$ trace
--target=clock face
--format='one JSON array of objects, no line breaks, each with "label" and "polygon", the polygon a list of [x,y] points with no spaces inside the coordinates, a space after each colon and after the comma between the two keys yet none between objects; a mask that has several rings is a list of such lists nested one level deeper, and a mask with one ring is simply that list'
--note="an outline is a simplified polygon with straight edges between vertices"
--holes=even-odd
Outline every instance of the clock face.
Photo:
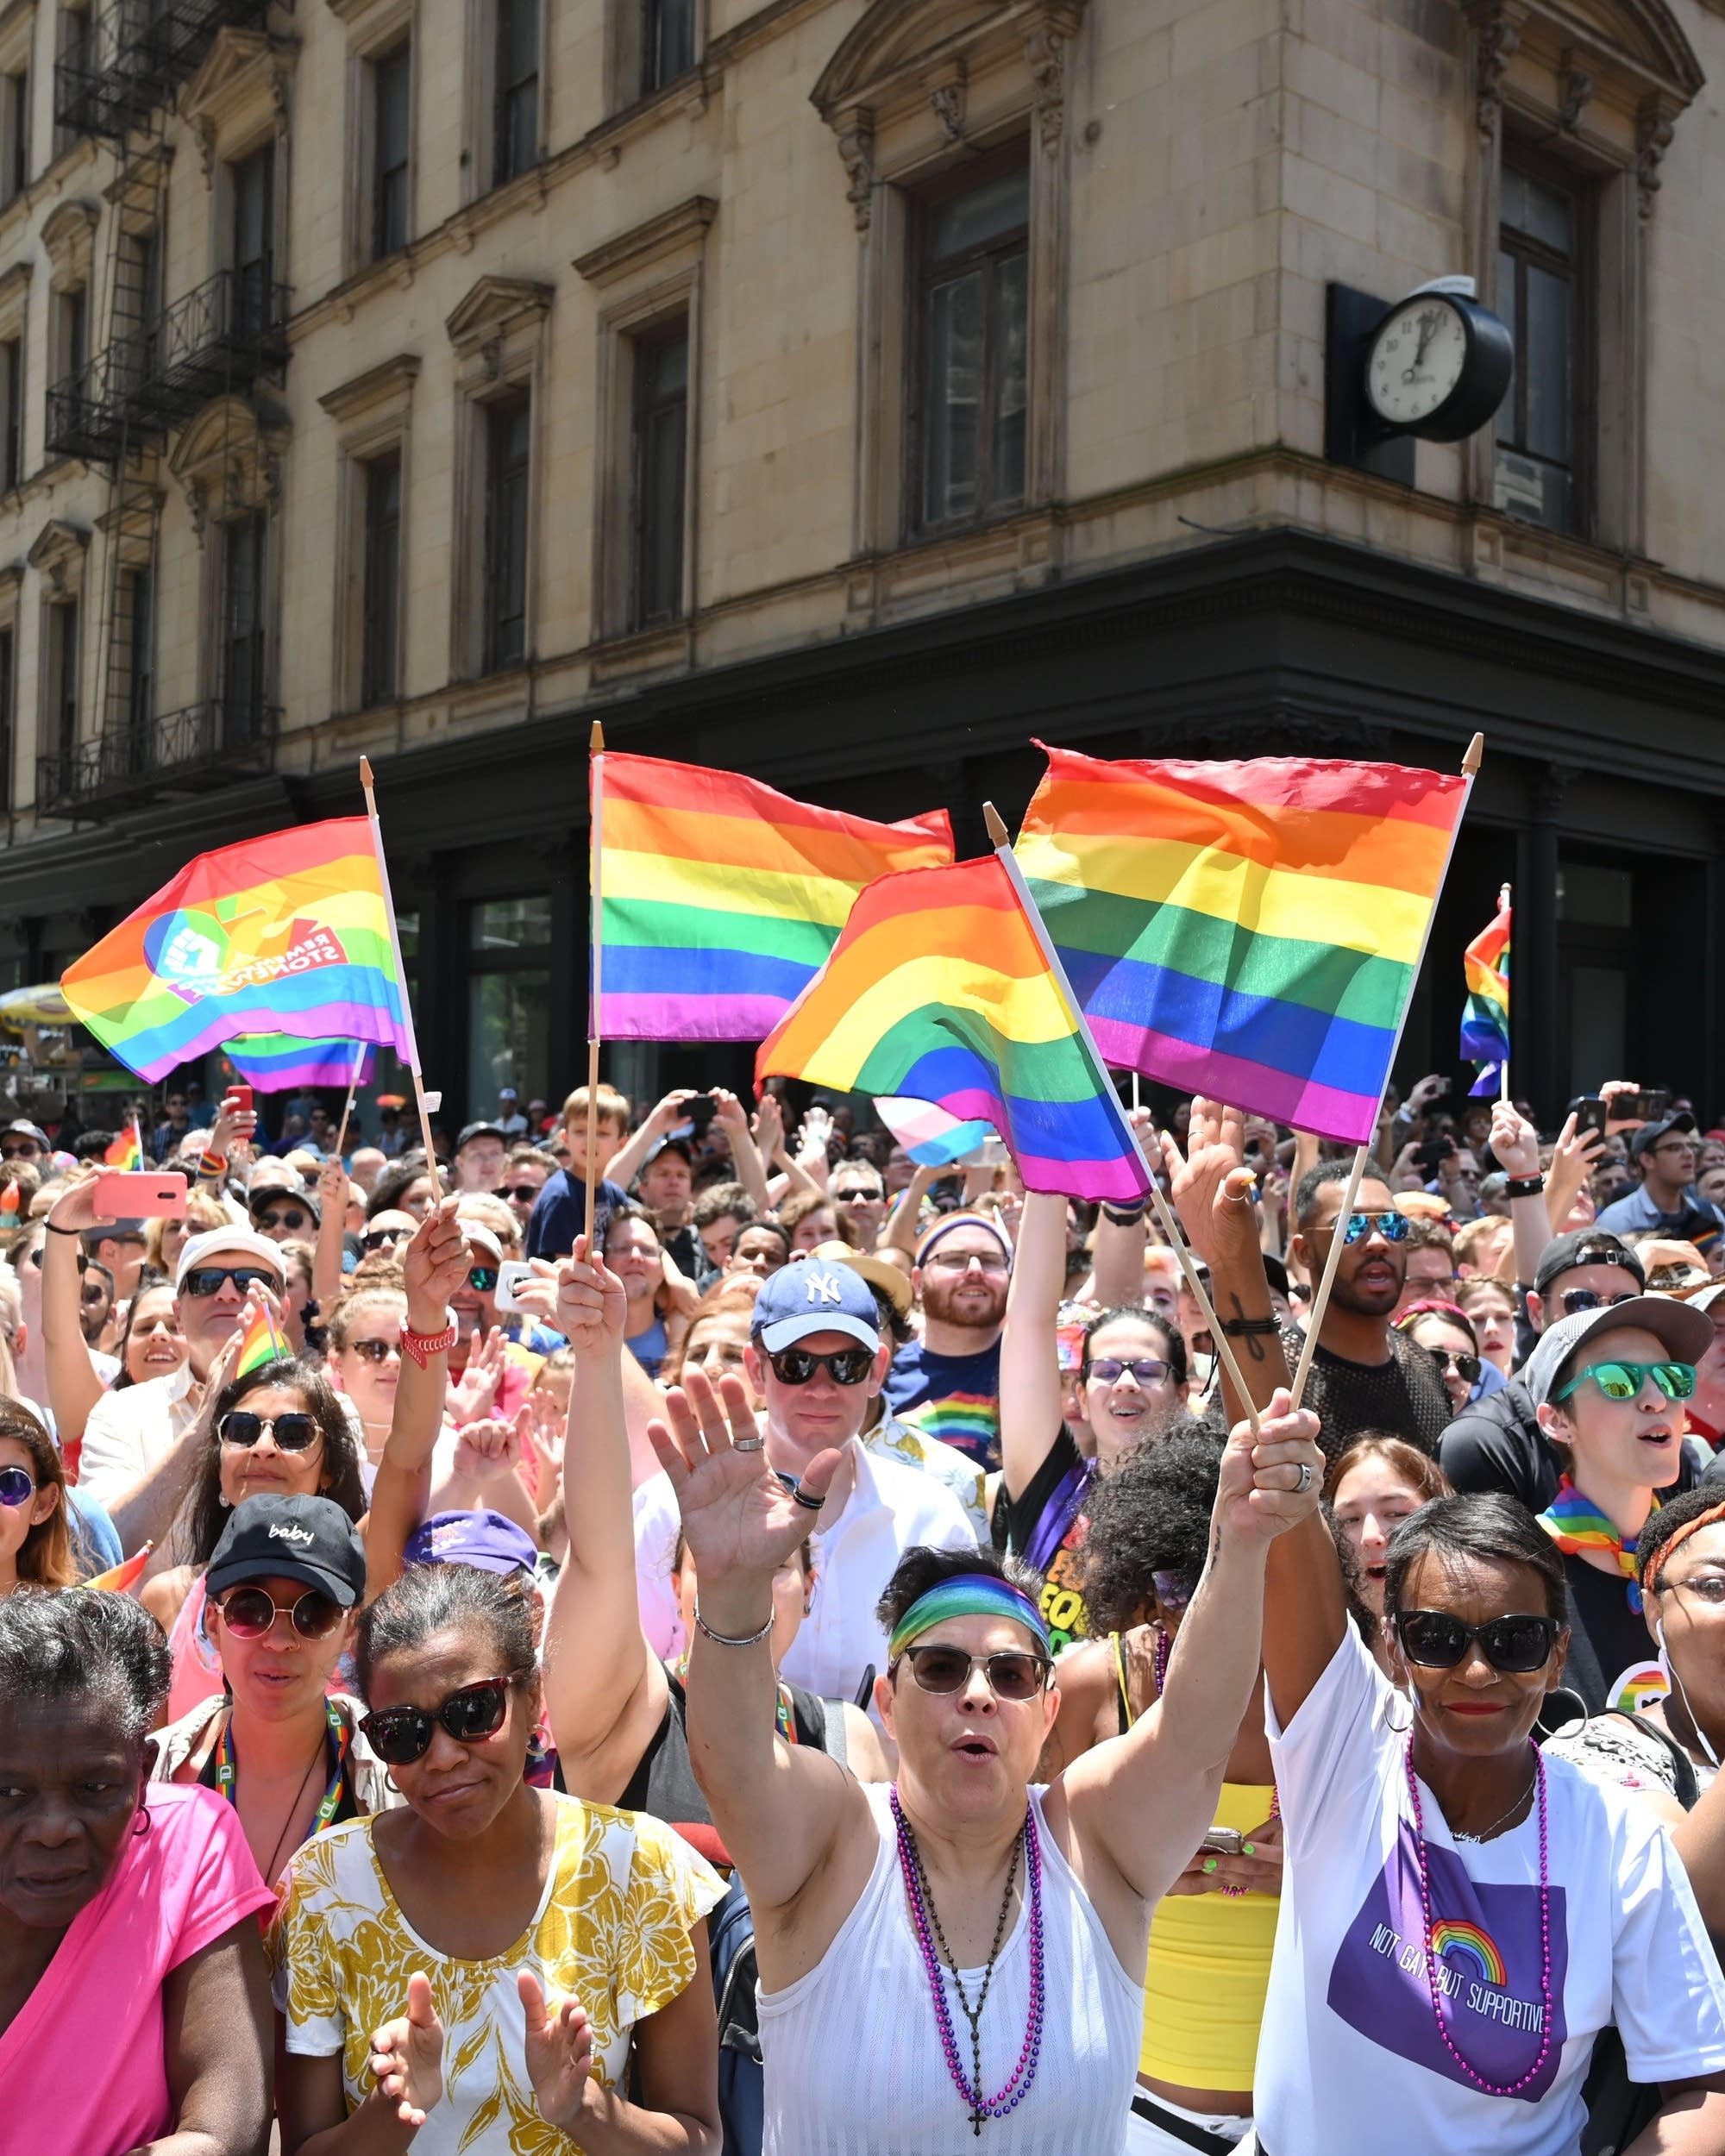
[{"label": "clock face", "polygon": [[1367,393],[1374,411],[1389,425],[1406,428],[1428,418],[1451,396],[1461,377],[1469,351],[1466,329],[1461,310],[1440,296],[1412,298],[1390,316],[1374,335],[1366,368]]}]

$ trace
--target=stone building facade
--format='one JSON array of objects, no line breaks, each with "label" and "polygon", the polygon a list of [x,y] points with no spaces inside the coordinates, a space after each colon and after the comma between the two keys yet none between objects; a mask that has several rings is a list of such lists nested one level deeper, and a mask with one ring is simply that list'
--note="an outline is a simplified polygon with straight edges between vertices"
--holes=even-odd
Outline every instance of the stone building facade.
[{"label": "stone building facade", "polygon": [[[0,985],[47,979],[196,849],[304,818],[356,812],[358,755],[375,765],[430,1070],[454,1112],[568,1081],[584,1031],[586,740],[598,716],[612,746],[740,767],[806,796],[893,816],[945,802],[974,842],[985,796],[1015,812],[1036,779],[1035,736],[1113,754],[1314,752],[1454,764],[1477,727],[1489,749],[1434,946],[1458,952],[1507,876],[1517,889],[1518,1081],[1546,1108],[1628,1060],[1717,1103],[1725,1094],[1725,342],[1723,0],[9,0],[0,29]],[[1337,289],[1383,301],[1459,273],[1516,331],[1517,378],[1496,423],[1465,443],[1333,455]],[[1421,990],[1406,1047],[1421,1069],[1451,1055],[1459,966]],[[633,1052],[614,1068],[638,1086],[680,1075],[678,1055]]]}]

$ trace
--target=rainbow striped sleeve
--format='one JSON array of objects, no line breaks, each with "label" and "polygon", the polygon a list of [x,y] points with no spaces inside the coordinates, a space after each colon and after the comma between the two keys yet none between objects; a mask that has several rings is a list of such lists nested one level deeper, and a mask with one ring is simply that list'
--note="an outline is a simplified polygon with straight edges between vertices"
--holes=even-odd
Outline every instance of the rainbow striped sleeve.
[{"label": "rainbow striped sleeve", "polygon": [[1290,758],[1239,762],[1102,761],[1056,748],[1026,816],[1014,851],[1107,1062],[1321,1135],[1358,1144],[1371,1136],[1468,787],[1465,778],[1399,767]]},{"label": "rainbow striped sleeve", "polygon": [[1109,1080],[1069,1006],[1002,862],[994,858],[890,875],[862,892],[821,975],[758,1051],[756,1078],[779,1074],[836,1087],[929,1101],[953,1118],[990,1123],[1010,1146],[1028,1188],[1132,1202],[1148,1189],[1143,1162]]},{"label": "rainbow striped sleeve", "polygon": [[884,873],[951,862],[954,846],[945,811],[891,825],[803,804],[740,774],[641,756],[605,753],[593,759],[597,887],[602,895],[596,1032],[609,1039],[758,1041],[775,1026],[826,959],[859,892]]},{"label": "rainbow striped sleeve", "polygon": [[268,835],[200,856],[67,970],[60,984],[74,1015],[128,1067],[149,1081],[242,1034],[260,1032],[386,1044],[411,1061],[411,1025],[405,988],[398,976],[378,862],[366,818],[329,820]]}]

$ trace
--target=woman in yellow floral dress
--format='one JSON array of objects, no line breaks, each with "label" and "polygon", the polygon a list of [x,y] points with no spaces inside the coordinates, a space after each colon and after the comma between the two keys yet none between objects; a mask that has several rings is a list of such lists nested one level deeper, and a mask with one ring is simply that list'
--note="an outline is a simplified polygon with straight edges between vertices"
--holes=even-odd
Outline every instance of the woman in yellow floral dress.
[{"label": "woman in yellow floral dress", "polygon": [[[294,1859],[272,1934],[276,2000],[287,2024],[278,2103],[285,2156],[414,2151],[417,2156],[492,2150],[522,2156],[712,2156],[718,2147],[716,2022],[703,1919],[723,1892],[716,1874],[659,1821],[527,1786],[522,1775],[539,1700],[526,1593],[517,1580],[453,1564],[412,1568],[364,1613],[357,1649],[368,1740],[396,1778],[405,1806],[325,1833]],[[640,2103],[623,2095],[632,2039]]]}]

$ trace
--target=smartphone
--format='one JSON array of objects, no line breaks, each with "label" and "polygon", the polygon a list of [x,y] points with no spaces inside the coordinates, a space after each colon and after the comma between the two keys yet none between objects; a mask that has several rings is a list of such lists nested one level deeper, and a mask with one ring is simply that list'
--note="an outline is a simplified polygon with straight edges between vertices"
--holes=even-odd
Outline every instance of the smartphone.
[{"label": "smartphone", "polygon": [[1570,1111],[1576,1115],[1578,1138],[1589,1131],[1603,1136],[1606,1128],[1607,1103],[1598,1096],[1579,1096],[1570,1102]]},{"label": "smartphone", "polygon": [[229,1085],[227,1089],[227,1097],[232,1100],[239,1111],[250,1112],[254,1103],[252,1085],[236,1082]]},{"label": "smartphone", "polygon": [[188,1188],[183,1177],[169,1169],[136,1172],[107,1171],[96,1177],[92,1200],[97,1215],[110,1220],[142,1218],[183,1218],[186,1214]]},{"label": "smartphone", "polygon": [[1616,1094],[1606,1104],[1609,1119],[1614,1123],[1631,1119],[1648,1123],[1662,1120],[1669,1113],[1672,1097],[1669,1089],[1659,1088]]},{"label": "smartphone", "polygon": [[520,1313],[523,1307],[516,1299],[514,1290],[520,1282],[536,1277],[531,1262],[522,1260],[504,1261],[499,1269],[495,1295],[496,1307],[500,1310]]},{"label": "smartphone", "polygon": [[1201,1846],[1203,1849],[1235,1857],[1244,1852],[1245,1836],[1238,1830],[1214,1825],[1203,1838]]},{"label": "smartphone", "polygon": [[1414,1157],[1416,1166],[1428,1178],[1435,1175],[1444,1160],[1455,1152],[1454,1139],[1447,1135],[1441,1135],[1422,1143],[1416,1150]]},{"label": "smartphone", "polygon": [[716,1103],[710,1094],[699,1094],[693,1096],[684,1105],[685,1115],[695,1135],[702,1134],[708,1127],[716,1112]]}]

